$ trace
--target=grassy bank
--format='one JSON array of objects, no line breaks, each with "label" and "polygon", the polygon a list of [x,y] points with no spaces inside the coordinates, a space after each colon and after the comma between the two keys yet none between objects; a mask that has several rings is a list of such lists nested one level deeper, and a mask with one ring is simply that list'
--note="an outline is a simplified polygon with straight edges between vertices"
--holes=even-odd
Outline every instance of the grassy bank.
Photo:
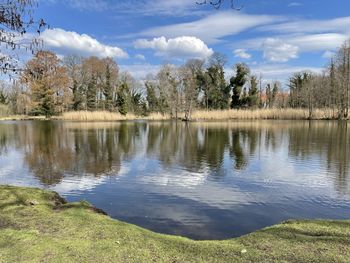
[{"label": "grassy bank", "polygon": [[223,241],[194,241],[184,238],[157,234],[141,228],[112,219],[100,213],[85,202],[75,203],[65,203],[56,193],[35,189],[0,186],[0,262],[348,262],[350,255],[350,221],[291,221],[262,230],[240,238]]}]

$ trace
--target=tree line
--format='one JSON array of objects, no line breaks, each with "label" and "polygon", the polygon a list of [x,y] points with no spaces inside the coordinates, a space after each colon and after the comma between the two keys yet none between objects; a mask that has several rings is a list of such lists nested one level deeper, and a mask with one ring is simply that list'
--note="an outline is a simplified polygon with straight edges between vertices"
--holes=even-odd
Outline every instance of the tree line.
[{"label": "tree line", "polygon": [[307,108],[311,119],[315,109],[325,108],[333,110],[334,118],[345,119],[349,118],[350,84],[350,41],[346,41],[329,63],[322,73],[302,72],[296,73],[291,76],[288,84],[289,92],[282,91],[280,82],[267,83],[258,76],[252,74],[248,65],[241,63],[234,65],[232,76],[227,77],[224,70],[228,60],[224,54],[214,53],[208,60],[190,59],[182,65],[178,66],[168,64],[162,65],[157,75],[150,75],[143,81],[137,81],[129,72],[121,72],[115,60],[108,58],[89,57],[85,58],[73,55],[67,56],[60,60],[56,54],[50,51],[39,51],[26,65],[18,80],[8,87],[4,83],[0,89],[0,104],[5,104],[16,114],[53,116],[68,111],[78,111],[82,110],[119,112],[124,115],[128,113],[139,115],[147,115],[153,112],[167,114],[174,118],[182,116],[189,120],[193,111],[198,109],[213,110],[240,109],[275,108]]}]

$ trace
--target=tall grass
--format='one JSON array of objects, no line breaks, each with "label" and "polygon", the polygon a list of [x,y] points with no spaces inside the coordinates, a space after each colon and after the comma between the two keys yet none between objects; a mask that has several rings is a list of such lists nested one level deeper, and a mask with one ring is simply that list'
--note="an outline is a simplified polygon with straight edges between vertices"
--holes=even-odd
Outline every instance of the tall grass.
[{"label": "tall grass", "polygon": [[74,112],[66,112],[62,114],[63,115],[57,118],[59,119],[71,121],[115,121],[132,120],[136,120],[140,119],[144,120],[167,120],[171,118],[167,115],[163,115],[159,113],[153,113],[150,115],[145,117],[139,116],[132,114],[123,115],[119,113],[114,112],[102,111],[88,112],[90,111],[78,111]]},{"label": "tall grass", "polygon": [[[191,119],[195,121],[212,121],[219,120],[217,121],[230,120],[266,120],[270,119],[281,120],[305,120],[309,119],[309,111],[306,109],[292,109],[288,108],[286,109],[267,109],[245,110],[220,110],[210,111],[200,110],[192,113]],[[134,120],[169,120],[172,118],[168,115],[164,115],[159,113],[153,113],[148,116],[137,116],[132,114],[122,115],[118,113],[105,111],[97,111],[93,112],[85,111],[79,111],[75,112],[67,112],[57,118],[59,119],[71,121],[111,121]],[[319,120],[335,119],[338,114],[330,109],[316,109],[313,113],[312,119]],[[185,118],[181,114],[178,118]]]},{"label": "tall grass", "polygon": [[9,110],[8,106],[1,104],[0,105],[0,117],[8,117],[10,114],[10,108]]},{"label": "tall grass", "polygon": [[[204,120],[208,121],[213,120],[264,120],[270,119],[281,120],[305,120],[309,119],[309,111],[306,109],[294,109],[289,108],[285,109],[267,109],[245,110],[228,110],[206,111],[197,111],[192,114],[191,118],[195,120]],[[313,112],[312,119],[318,120],[329,119],[334,119],[334,116],[336,116],[332,110],[328,109],[318,109]]]}]

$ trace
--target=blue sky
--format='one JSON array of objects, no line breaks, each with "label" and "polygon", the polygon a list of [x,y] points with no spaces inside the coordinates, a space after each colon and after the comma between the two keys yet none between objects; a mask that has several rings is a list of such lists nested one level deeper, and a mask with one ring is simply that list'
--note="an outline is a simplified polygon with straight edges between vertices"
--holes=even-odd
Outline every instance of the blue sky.
[{"label": "blue sky", "polygon": [[149,73],[155,74],[162,63],[182,64],[187,58],[207,58],[215,51],[225,53],[229,60],[227,67],[228,75],[234,63],[243,62],[249,64],[255,74],[261,73],[266,80],[286,80],[291,73],[306,69],[320,71],[327,65],[329,58],[345,40],[350,37],[350,0],[236,0],[238,6],[244,5],[241,11],[230,10],[228,3],[217,10],[207,6],[196,5],[196,0],[125,0],[121,1],[101,0],[41,0],[35,16],[45,18],[52,28],[42,34],[46,48],[54,51],[61,55],[70,54],[105,56],[114,57],[122,69],[130,71],[135,77],[142,79]]}]

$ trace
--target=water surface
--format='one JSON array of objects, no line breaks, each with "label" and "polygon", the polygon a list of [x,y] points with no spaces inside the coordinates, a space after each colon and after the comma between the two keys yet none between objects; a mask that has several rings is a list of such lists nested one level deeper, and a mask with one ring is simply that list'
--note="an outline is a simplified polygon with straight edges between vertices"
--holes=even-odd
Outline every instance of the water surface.
[{"label": "water surface", "polygon": [[346,123],[330,122],[269,121],[208,123],[153,122],[93,123],[28,121],[24,122],[0,122],[0,184],[36,186],[57,191],[69,201],[77,201],[83,199],[104,210],[112,217],[159,232],[185,236],[196,239],[224,239],[239,236],[290,218],[311,218],[350,219],[350,134]]}]

